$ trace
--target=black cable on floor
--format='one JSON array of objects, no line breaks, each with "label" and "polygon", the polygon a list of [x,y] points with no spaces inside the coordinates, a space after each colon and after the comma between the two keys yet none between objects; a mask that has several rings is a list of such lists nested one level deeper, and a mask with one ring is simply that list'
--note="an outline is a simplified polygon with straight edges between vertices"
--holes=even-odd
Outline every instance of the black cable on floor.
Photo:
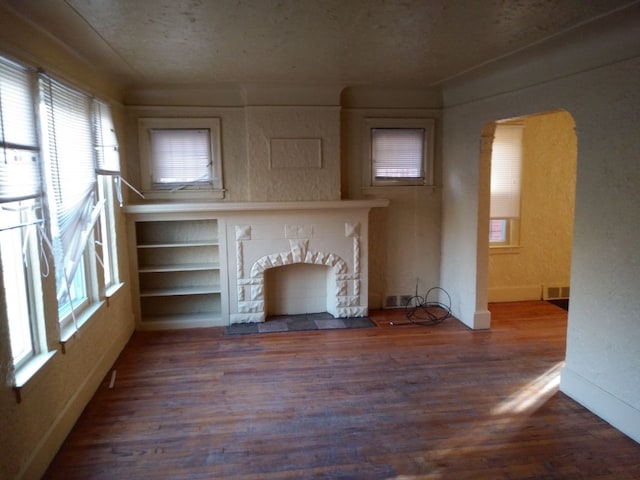
[{"label": "black cable on floor", "polygon": [[[447,291],[439,287],[433,287],[427,291],[424,297],[416,295],[410,299],[405,306],[406,315],[410,322],[416,324],[426,326],[433,326],[441,323],[451,316],[451,299]],[[441,292],[445,294],[449,304],[445,304],[439,301],[430,301],[430,294],[433,292]]]}]

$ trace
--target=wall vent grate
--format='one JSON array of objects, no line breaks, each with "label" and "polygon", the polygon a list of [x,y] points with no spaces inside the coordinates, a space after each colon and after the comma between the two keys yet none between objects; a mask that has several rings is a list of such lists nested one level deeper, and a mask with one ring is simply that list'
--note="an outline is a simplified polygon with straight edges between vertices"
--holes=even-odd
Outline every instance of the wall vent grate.
[{"label": "wall vent grate", "polygon": [[398,306],[398,297],[394,295],[389,295],[385,297],[384,308],[397,308]]},{"label": "wall vent grate", "polygon": [[402,294],[404,295],[386,295],[384,298],[384,309],[399,308],[405,308],[414,296],[412,295]]},{"label": "wall vent grate", "polygon": [[543,288],[543,300],[568,299],[570,296],[570,286],[554,285],[545,285]]}]

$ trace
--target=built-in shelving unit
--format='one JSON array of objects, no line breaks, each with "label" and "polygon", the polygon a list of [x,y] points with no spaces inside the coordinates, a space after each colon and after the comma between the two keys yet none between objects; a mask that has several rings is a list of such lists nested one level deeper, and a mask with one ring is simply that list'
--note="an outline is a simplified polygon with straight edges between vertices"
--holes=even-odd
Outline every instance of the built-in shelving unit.
[{"label": "built-in shelving unit", "polygon": [[[252,266],[260,259],[293,248],[289,240],[299,240],[301,232],[313,236],[312,248],[319,252],[333,252],[337,245],[351,257],[364,248],[358,266],[359,284],[353,291],[367,292],[367,275],[366,252],[369,209],[376,207],[386,207],[390,203],[385,199],[360,199],[292,202],[149,202],[129,205],[124,209],[127,215],[131,274],[130,280],[136,328],[140,330],[222,326],[244,322],[262,321],[265,315],[264,278],[252,278]],[[367,297],[354,292],[360,303],[348,312],[366,310]],[[237,244],[246,234],[251,238],[241,240],[242,249]],[[289,237],[287,225],[293,226]],[[331,255],[341,257],[339,252]]]},{"label": "built-in shelving unit", "polygon": [[156,213],[150,216],[141,215],[132,218],[131,224],[135,239],[138,305],[137,325],[139,329],[183,328],[223,325],[222,318],[225,292],[221,284],[221,252],[219,237],[219,223],[217,218],[203,218],[201,214],[194,216]]}]

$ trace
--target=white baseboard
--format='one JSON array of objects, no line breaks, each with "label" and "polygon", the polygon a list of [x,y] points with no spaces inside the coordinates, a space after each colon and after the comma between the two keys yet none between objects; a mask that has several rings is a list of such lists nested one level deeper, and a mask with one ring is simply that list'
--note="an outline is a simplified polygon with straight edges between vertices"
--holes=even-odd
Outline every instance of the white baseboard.
[{"label": "white baseboard", "polygon": [[509,287],[496,287],[488,289],[488,303],[509,302],[539,300],[542,298],[542,286],[538,284],[536,285],[529,285]]},{"label": "white baseboard", "polygon": [[635,441],[640,443],[640,410],[630,405],[597,386],[565,366],[561,373],[560,390],[567,395]]}]

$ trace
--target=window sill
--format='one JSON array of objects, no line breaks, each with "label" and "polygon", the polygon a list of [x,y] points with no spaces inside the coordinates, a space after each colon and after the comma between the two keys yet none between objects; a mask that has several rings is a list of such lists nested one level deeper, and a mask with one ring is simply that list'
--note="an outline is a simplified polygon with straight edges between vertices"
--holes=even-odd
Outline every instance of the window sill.
[{"label": "window sill", "polygon": [[117,295],[119,291],[121,291],[124,285],[124,282],[121,282],[113,284],[105,289],[104,297],[108,300]]},{"label": "window sill", "polygon": [[500,254],[519,254],[522,248],[521,246],[506,245],[504,246],[489,246],[489,255]]},{"label": "window sill", "polygon": [[66,344],[75,337],[76,333],[85,325],[106,302],[104,301],[99,301],[89,306],[76,317],[76,321],[72,322],[61,328],[60,335],[60,342],[62,346],[62,352],[66,354]]},{"label": "window sill", "polygon": [[39,354],[35,356],[22,366],[15,372],[14,386],[17,402],[21,402],[23,390],[34,376],[41,370],[44,365],[48,363],[50,359],[54,357],[57,352],[56,349],[48,352]]},{"label": "window sill", "polygon": [[369,186],[362,188],[362,193],[365,195],[378,195],[383,194],[388,191],[389,192],[398,192],[403,190],[414,189],[423,189],[425,190],[430,189],[431,192],[435,192],[439,187],[436,185],[425,185],[423,184],[419,185],[399,184],[394,185],[375,185]]}]

